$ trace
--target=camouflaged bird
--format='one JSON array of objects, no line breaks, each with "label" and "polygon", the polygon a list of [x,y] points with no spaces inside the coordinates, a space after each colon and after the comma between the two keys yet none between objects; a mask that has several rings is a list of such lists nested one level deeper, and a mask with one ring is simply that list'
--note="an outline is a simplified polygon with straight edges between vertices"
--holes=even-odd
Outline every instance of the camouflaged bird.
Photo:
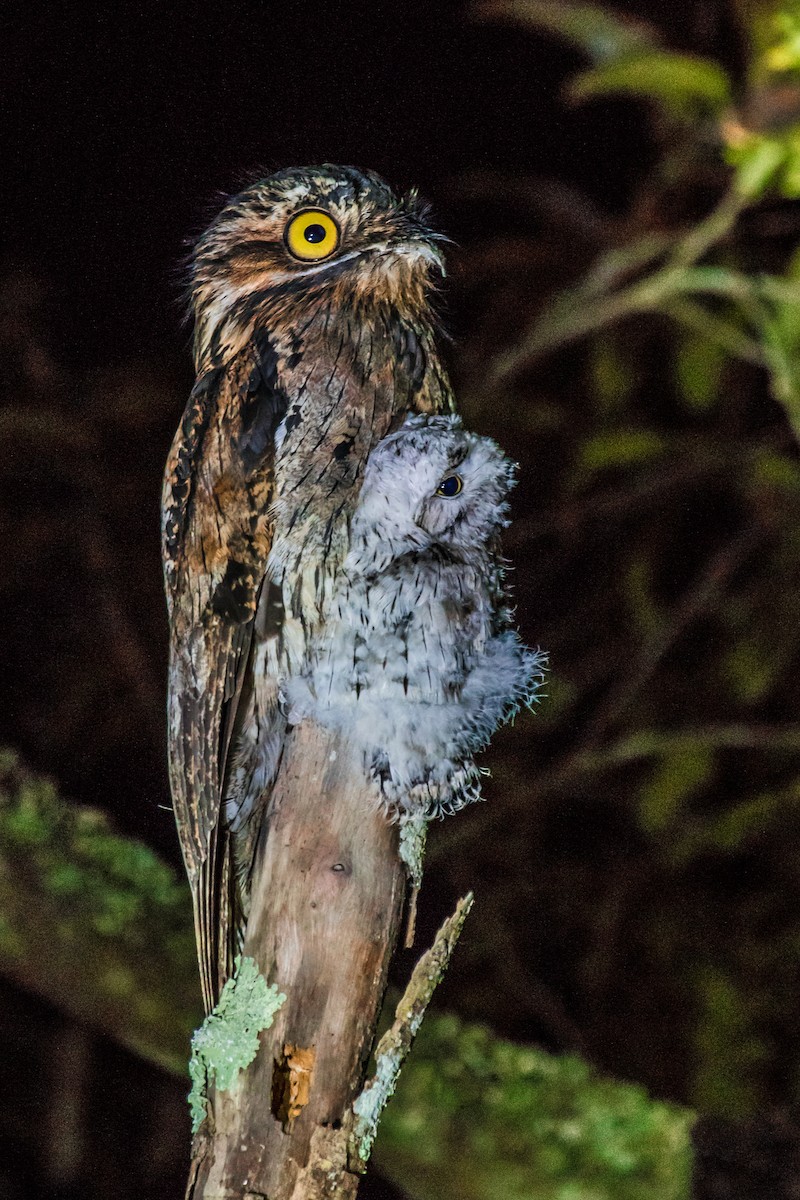
[{"label": "camouflaged bird", "polygon": [[537,701],[548,656],[525,647],[514,627],[498,537],[509,522],[508,495],[515,482],[515,465],[492,440],[466,431],[457,415],[413,415],[375,447],[368,459],[357,506],[350,526],[350,547],[322,628],[309,642],[303,669],[287,675],[283,689],[292,723],[307,717],[344,735],[359,750],[378,805],[400,822],[445,816],[480,798],[482,772],[474,760],[498,727]]},{"label": "camouflaged bird", "polygon": [[[246,907],[248,873],[280,756],[286,724],[278,702],[278,679],[300,665],[308,638],[315,633],[349,548],[349,528],[370,450],[411,411],[434,413],[453,409],[451,389],[437,353],[430,292],[442,267],[439,243],[415,194],[399,199],[377,175],[348,167],[326,166],[282,170],[233,197],[196,244],[191,271],[197,379],[167,461],[163,501],[163,554],[170,621],[169,726],[170,781],[182,849],[192,891],[204,1003],[211,1009],[227,976]],[[271,552],[275,542],[283,547],[279,560]]]}]

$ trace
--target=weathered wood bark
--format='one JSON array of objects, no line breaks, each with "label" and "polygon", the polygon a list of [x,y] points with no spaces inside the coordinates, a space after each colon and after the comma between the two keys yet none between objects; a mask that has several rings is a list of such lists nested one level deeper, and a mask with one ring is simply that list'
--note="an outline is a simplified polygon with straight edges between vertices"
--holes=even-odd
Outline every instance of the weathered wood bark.
[{"label": "weathered wood bark", "polygon": [[255,959],[264,977],[288,996],[272,1027],[262,1033],[259,1054],[231,1091],[212,1095],[211,1114],[195,1138],[187,1197],[193,1200],[318,1200],[356,1196],[359,1165],[348,1163],[348,1139],[352,1123],[351,1106],[362,1083],[384,992],[389,961],[396,943],[407,877],[398,855],[398,830],[375,808],[361,764],[350,746],[307,721],[290,734],[276,785],[269,834],[256,869],[244,952]]}]

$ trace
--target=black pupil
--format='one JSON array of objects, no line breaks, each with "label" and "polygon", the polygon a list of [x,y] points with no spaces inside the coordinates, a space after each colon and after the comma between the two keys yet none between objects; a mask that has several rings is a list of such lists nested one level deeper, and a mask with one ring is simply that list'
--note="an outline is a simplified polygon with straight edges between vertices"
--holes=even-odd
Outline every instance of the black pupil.
[{"label": "black pupil", "polygon": [[308,226],[304,232],[304,236],[307,242],[314,244],[321,242],[325,239],[326,233],[325,227],[317,222]]},{"label": "black pupil", "polygon": [[457,476],[452,476],[443,480],[438,489],[439,493],[447,497],[451,497],[457,494],[459,490],[459,482]]}]

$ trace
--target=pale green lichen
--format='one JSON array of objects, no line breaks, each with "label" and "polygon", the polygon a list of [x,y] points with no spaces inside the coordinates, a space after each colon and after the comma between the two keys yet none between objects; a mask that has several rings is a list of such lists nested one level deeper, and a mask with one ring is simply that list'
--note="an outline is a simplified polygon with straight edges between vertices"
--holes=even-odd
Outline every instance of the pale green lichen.
[{"label": "pale green lichen", "polygon": [[405,1048],[397,1047],[378,1057],[374,1076],[362,1091],[353,1104],[353,1110],[356,1118],[353,1136],[358,1148],[359,1157],[365,1164],[369,1159],[381,1116],[389,1099],[393,1095],[405,1056]]},{"label": "pale green lichen", "polygon": [[401,859],[406,866],[411,882],[415,888],[420,888],[422,883],[423,863],[426,843],[428,822],[424,818],[416,817],[409,817],[402,821],[400,828],[399,854]]},{"label": "pale green lichen", "polygon": [[354,1123],[351,1138],[351,1155],[354,1149],[363,1169],[369,1159],[382,1113],[396,1086],[402,1066],[422,1023],[423,1018],[434,991],[443,976],[473,902],[473,897],[471,893],[459,901],[454,914],[445,921],[438,931],[433,944],[416,965],[403,996],[397,1007],[393,1024],[383,1035],[377,1047],[375,1072],[353,1104]]},{"label": "pale green lichen", "polygon": [[193,1036],[189,1072],[192,1083],[189,1099],[193,1133],[197,1132],[207,1114],[207,1087],[213,1081],[219,1090],[230,1090],[240,1071],[245,1069],[255,1057],[259,1047],[259,1033],[272,1025],[276,1013],[287,998],[275,985],[268,985],[252,958],[237,958],[234,974],[225,984],[218,1003]]},{"label": "pale green lichen", "polygon": [[377,1056],[375,1074],[352,1105],[355,1116],[354,1135],[361,1161],[368,1162],[383,1110],[394,1092],[410,1043],[417,1035],[425,1013],[425,1006],[409,1011],[405,1024],[405,1038],[403,1043],[393,1045]]}]

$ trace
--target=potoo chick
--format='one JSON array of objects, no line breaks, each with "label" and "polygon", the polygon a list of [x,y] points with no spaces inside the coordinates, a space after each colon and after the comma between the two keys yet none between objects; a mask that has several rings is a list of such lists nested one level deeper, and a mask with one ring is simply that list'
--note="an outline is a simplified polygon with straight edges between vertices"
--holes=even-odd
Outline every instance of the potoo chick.
[{"label": "potoo chick", "polygon": [[321,724],[347,732],[360,749],[381,801],[393,815],[429,818],[455,811],[479,796],[480,772],[473,759],[499,725],[511,718],[522,704],[532,704],[541,685],[546,656],[523,646],[511,623],[497,543],[499,530],[508,523],[508,493],[514,482],[515,466],[492,440],[466,432],[456,416],[413,416],[372,450],[351,527],[350,549],[329,602],[325,623],[308,644],[304,668],[284,684],[291,720],[310,715]]},{"label": "potoo chick", "polygon": [[264,814],[264,799],[277,771],[285,726],[278,699],[278,679],[296,669],[321,622],[349,549],[349,530],[371,449],[411,411],[432,413],[452,410],[452,393],[437,351],[430,292],[442,268],[440,242],[415,194],[398,198],[378,176],[351,168],[327,165],[283,170],[233,196],[196,244],[191,269],[196,381],[167,462],[163,501],[163,553],[170,622],[169,723],[170,782],[182,849],[192,891],[204,1002],[210,1010],[229,971],[255,842]]}]

